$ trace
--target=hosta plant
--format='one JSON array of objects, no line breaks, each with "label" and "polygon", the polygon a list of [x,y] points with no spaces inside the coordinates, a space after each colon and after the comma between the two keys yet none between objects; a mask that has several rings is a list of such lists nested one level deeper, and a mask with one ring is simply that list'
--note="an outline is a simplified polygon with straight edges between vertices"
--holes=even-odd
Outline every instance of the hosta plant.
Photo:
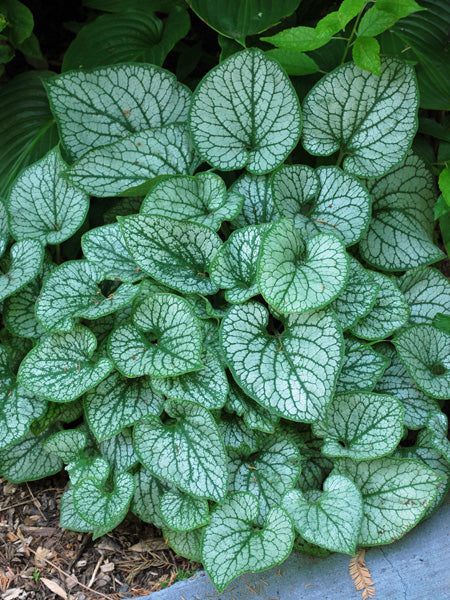
[{"label": "hosta plant", "polygon": [[450,485],[450,454],[444,401],[450,397],[450,334],[434,326],[436,314],[450,314],[450,282],[432,265],[445,257],[434,239],[433,207],[436,197],[433,176],[410,148],[417,128],[418,92],[413,68],[395,58],[384,58],[379,78],[348,61],[322,78],[300,103],[289,78],[274,59],[251,47],[233,55],[207,74],[192,93],[169,72],[149,64],[130,64],[71,71],[44,81],[60,137],[60,145],[20,173],[1,206],[2,277],[0,284],[4,328],[1,333],[0,475],[14,482],[38,479],[66,469],[71,479],[61,501],[61,526],[99,536],[117,526],[129,511],[162,529],[171,546],[182,555],[202,562],[218,591],[244,571],[261,571],[285,560],[294,546],[321,555],[327,550],[355,554],[356,548],[391,543],[439,507]]}]

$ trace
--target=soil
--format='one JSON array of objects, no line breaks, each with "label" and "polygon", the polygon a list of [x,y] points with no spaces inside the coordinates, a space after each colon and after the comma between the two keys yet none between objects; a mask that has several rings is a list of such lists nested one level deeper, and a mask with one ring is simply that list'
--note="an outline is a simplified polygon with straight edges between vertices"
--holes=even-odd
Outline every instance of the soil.
[{"label": "soil", "polygon": [[143,523],[131,515],[114,531],[94,541],[90,534],[77,533],[61,529],[58,525],[60,500],[68,478],[62,473],[51,478],[19,485],[10,483],[0,477],[0,600],[98,600],[102,599],[115,600],[138,597],[163,588],[197,570],[201,566],[174,554],[165,542],[160,531],[151,525]]}]

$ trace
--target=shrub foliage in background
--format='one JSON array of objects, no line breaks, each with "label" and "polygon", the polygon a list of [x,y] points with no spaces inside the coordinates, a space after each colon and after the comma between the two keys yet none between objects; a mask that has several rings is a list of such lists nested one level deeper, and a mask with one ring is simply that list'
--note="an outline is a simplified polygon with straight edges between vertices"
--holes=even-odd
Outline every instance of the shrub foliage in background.
[{"label": "shrub foliage in background", "polygon": [[[131,512],[162,529],[171,546],[182,556],[202,562],[218,591],[244,571],[261,571],[283,561],[294,547],[319,554],[330,550],[354,555],[357,547],[391,543],[440,506],[450,486],[450,451],[444,401],[450,397],[450,282],[432,265],[446,257],[435,240],[434,210],[437,194],[432,172],[411,147],[418,125],[419,93],[413,67],[396,57],[382,57],[377,75],[347,61],[318,80],[301,102],[288,76],[270,52],[251,47],[233,54],[207,73],[192,92],[171,73],[153,64],[131,63],[68,71],[44,82],[61,143],[19,173],[0,208],[2,329],[1,333],[0,475],[13,482],[35,480],[66,469],[71,482],[61,501],[61,526],[98,537],[116,527]],[[266,29],[249,23],[249,35]]]}]

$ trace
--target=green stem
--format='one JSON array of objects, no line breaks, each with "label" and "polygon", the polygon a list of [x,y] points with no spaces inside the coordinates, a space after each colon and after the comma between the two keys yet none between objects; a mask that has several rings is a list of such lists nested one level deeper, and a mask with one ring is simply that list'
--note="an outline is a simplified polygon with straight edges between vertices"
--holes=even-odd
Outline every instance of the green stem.
[{"label": "green stem", "polygon": [[345,150],[341,148],[340,149],[338,157],[336,164],[336,166],[340,167],[345,154]]},{"label": "green stem", "polygon": [[347,41],[346,47],[344,53],[341,63],[342,64],[344,63],[356,32],[358,26],[364,12],[364,11],[365,6],[362,11],[359,14],[356,19],[351,33]]}]

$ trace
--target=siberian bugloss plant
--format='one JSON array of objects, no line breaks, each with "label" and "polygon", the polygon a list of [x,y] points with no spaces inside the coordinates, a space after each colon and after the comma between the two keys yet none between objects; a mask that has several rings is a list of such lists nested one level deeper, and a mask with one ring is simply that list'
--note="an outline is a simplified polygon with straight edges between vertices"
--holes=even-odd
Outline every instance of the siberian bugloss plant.
[{"label": "siberian bugloss plant", "polygon": [[[219,591],[243,571],[260,571],[283,561],[294,547],[317,553],[332,551],[354,554],[357,547],[391,543],[436,509],[450,487],[450,448],[442,402],[450,397],[450,335],[433,324],[438,313],[450,314],[450,282],[430,265],[446,257],[434,241],[433,208],[436,196],[433,175],[410,149],[417,125],[418,93],[413,68],[395,58],[382,58],[380,77],[347,62],[322,78],[306,95],[302,107],[287,75],[274,59],[251,47],[230,57],[206,75],[193,94],[169,72],[149,64],[129,64],[68,72],[44,82],[62,143],[18,176],[1,211],[3,331],[1,337],[2,400],[0,406],[0,474],[17,483],[54,474],[65,466],[71,481],[61,503],[61,526],[77,531],[93,531],[96,538],[118,525],[130,511],[161,528],[172,547],[183,556],[202,562]],[[76,249],[81,237],[81,259],[61,261],[67,239]]]}]

